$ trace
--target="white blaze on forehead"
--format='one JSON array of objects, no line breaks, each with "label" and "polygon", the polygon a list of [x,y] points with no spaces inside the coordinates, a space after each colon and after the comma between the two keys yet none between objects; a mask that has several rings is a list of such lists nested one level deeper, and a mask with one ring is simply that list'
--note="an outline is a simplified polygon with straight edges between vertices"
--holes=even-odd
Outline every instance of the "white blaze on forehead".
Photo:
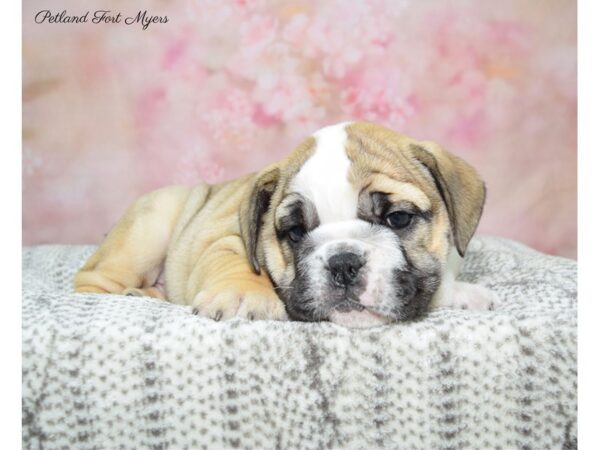
[{"label": "white blaze on forehead", "polygon": [[348,175],[351,163],[347,155],[345,146],[347,137],[345,129],[349,122],[339,124],[326,127],[315,133],[316,147],[314,154],[307,160],[291,183],[291,190],[300,193],[311,201],[315,207],[321,224],[349,220],[356,217],[358,196],[358,192],[353,188],[348,179]]}]

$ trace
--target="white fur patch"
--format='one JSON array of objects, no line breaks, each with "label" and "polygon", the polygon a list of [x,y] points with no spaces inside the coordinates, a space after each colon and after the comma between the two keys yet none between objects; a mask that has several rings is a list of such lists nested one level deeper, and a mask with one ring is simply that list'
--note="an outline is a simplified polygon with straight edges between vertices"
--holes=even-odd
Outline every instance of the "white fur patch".
[{"label": "white fur patch", "polygon": [[291,183],[291,190],[300,193],[311,201],[315,207],[321,224],[350,220],[356,218],[357,210],[358,192],[353,188],[348,179],[348,174],[351,163],[346,153],[345,147],[347,136],[345,129],[349,122],[339,124],[326,127],[315,133],[316,147],[314,154],[308,159]]}]

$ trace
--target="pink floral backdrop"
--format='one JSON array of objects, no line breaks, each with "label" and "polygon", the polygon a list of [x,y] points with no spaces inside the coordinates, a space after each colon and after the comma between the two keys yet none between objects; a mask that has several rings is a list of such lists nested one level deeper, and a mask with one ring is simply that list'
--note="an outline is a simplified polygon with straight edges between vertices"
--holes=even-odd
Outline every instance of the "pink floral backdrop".
[{"label": "pink floral backdrop", "polygon": [[[352,118],[378,122],[415,137],[437,141],[475,165],[488,183],[488,201],[479,232],[515,238],[544,252],[576,257],[576,2],[569,0],[523,1],[326,0],[322,1],[221,0],[120,2],[116,1],[24,0],[23,13],[23,244],[54,243],[98,243],[131,201],[143,192],[171,183],[217,182],[253,171],[283,156],[306,135],[325,125]],[[128,16],[146,9],[150,15],[168,16],[168,23],[151,24],[145,31],[137,24],[36,24],[33,17],[43,8],[72,15],[102,9]]]}]

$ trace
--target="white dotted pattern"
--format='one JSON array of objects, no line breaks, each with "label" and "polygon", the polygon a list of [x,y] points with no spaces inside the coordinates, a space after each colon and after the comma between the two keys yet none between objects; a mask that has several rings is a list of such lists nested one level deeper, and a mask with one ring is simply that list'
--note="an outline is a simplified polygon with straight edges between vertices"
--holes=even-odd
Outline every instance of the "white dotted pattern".
[{"label": "white dotted pattern", "polygon": [[369,329],[347,329],[330,323],[258,322],[234,321],[219,323],[192,315],[190,308],[146,298],[71,293],[72,275],[94,249],[88,246],[42,246],[23,249],[23,447],[30,449],[378,449],[502,449],[577,448],[576,263],[570,260],[543,255],[512,241],[486,237],[472,241],[460,279],[481,283],[495,290],[501,300],[494,311],[436,310],[420,321]]}]

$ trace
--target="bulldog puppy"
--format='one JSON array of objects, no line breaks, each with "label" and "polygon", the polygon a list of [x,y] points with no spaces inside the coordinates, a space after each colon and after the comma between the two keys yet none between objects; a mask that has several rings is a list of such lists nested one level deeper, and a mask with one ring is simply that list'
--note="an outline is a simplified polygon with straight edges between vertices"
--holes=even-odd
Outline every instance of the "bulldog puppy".
[{"label": "bulldog puppy", "polygon": [[348,326],[364,327],[414,319],[433,306],[490,309],[496,296],[484,287],[455,281],[464,253],[478,225],[485,199],[485,185],[471,166],[432,142],[418,141],[370,123],[343,123],[322,129],[299,145],[287,158],[259,172],[217,185],[202,184],[193,188],[172,185],[138,198],[75,277],[75,291],[150,296],[192,306],[194,312],[217,320],[233,318],[315,321],[327,320]]}]

